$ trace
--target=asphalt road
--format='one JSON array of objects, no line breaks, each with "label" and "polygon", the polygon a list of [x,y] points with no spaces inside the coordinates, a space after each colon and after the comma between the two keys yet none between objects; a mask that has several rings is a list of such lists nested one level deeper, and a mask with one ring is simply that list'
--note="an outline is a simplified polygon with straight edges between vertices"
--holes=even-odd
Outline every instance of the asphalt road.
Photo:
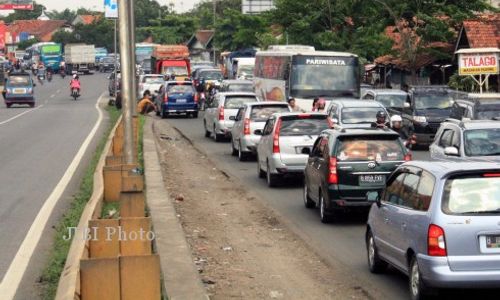
[{"label": "asphalt road", "polygon": [[[348,215],[337,223],[324,225],[320,222],[318,210],[309,210],[304,207],[302,197],[302,186],[300,182],[286,182],[283,187],[269,189],[264,180],[257,177],[256,163],[252,161],[243,163],[232,157],[229,143],[216,143],[211,139],[204,138],[202,114],[199,119],[171,118],[167,120],[185,135],[215,163],[219,169],[238,179],[250,189],[256,193],[286,221],[289,226],[315,250],[322,258],[336,266],[340,266],[347,276],[353,275],[352,279],[373,298],[380,299],[409,299],[407,277],[394,270],[390,269],[387,273],[380,275],[372,275],[367,268],[364,238],[366,226],[366,216],[360,215]],[[413,151],[414,160],[430,160],[429,155],[427,151]],[[487,294],[482,299],[490,298]],[[458,291],[457,296],[462,295]],[[495,295],[491,299],[495,299]]]},{"label": "asphalt road", "polygon": [[[98,74],[90,76],[81,76],[83,96],[74,102],[69,95],[69,77],[63,79],[56,75],[51,83],[38,84],[35,91],[37,101],[35,109],[18,106],[7,109],[3,103],[0,104],[0,254],[0,279],[2,280],[33,222],[45,202],[63,176],[97,121],[99,113],[95,106],[98,99],[105,90],[107,81],[103,75]],[[106,122],[103,122],[88,149],[75,173],[79,173],[73,178],[63,194],[64,203],[58,203],[40,241],[44,247],[38,249],[29,264],[25,275],[29,277],[39,273],[53,237],[47,229],[55,223],[62,210],[67,204],[78,185],[79,177],[86,166]],[[24,279],[21,290],[32,290],[30,286],[25,286]],[[33,270],[35,264],[37,270]]]}]

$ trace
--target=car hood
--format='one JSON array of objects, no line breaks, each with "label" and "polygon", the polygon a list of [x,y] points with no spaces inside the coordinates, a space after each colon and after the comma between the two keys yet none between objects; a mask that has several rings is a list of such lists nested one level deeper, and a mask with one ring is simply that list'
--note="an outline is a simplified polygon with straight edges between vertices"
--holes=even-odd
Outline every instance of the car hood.
[{"label": "car hood", "polygon": [[431,120],[435,119],[436,120],[442,121],[449,117],[451,113],[451,108],[448,108],[444,109],[420,109],[416,110],[416,115],[419,116],[424,116],[429,119]]}]

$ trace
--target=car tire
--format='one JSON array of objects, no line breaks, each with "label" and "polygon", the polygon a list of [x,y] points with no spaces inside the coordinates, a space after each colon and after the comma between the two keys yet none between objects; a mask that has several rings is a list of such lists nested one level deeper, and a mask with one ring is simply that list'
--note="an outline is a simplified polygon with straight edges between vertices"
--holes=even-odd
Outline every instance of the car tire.
[{"label": "car tire", "polygon": [[304,180],[303,197],[305,207],[309,209],[315,207],[315,203],[309,196],[307,183],[305,179]]},{"label": "car tire", "polygon": [[12,104],[6,104],[7,109],[8,108],[11,108]]},{"label": "car tire", "polygon": [[247,152],[242,151],[241,143],[240,141],[238,148],[238,157],[239,161],[241,161],[242,162],[247,160],[249,155]]},{"label": "car tire", "polygon": [[231,155],[233,156],[237,156],[238,154],[238,148],[237,150],[234,146],[234,141],[231,137]]},{"label": "car tire", "polygon": [[326,210],[326,206],[323,194],[320,190],[320,198],[319,202],[320,212],[320,218],[321,222],[326,224],[332,222],[332,214],[328,213]]},{"label": "car tire", "polygon": [[206,125],[206,121],[204,121],[204,128],[205,132],[204,136],[207,138],[209,138],[211,134],[208,130]]},{"label": "car tire", "polygon": [[30,103],[29,106],[30,108],[34,108],[35,107],[35,103]]},{"label": "car tire", "polygon": [[168,112],[167,112],[163,109],[161,109],[161,117],[162,119],[166,119],[168,116]]},{"label": "car tire", "polygon": [[198,119],[198,112],[194,112],[192,115],[192,117],[196,119],[197,117]]},{"label": "car tire", "polygon": [[223,136],[219,134],[216,133],[216,127],[214,124],[213,131],[213,137],[215,142],[221,142],[223,140]]},{"label": "car tire", "polygon": [[427,299],[427,296],[436,294],[436,290],[428,288],[423,281],[419,268],[417,259],[414,254],[410,262],[409,283],[410,299],[415,300],[420,300]]},{"label": "car tire", "polygon": [[375,243],[375,240],[371,231],[372,230],[368,230],[366,240],[367,254],[367,258],[369,269],[371,273],[377,274],[381,273],[386,270],[388,264],[380,258],[378,254],[378,250]]},{"label": "car tire", "polygon": [[259,157],[257,155],[257,171],[258,177],[262,179],[266,177],[266,174],[261,168]]},{"label": "car tire", "polygon": [[267,185],[270,187],[275,187],[278,185],[279,179],[278,175],[272,174],[270,170],[269,163],[267,163],[266,173],[266,177]]}]

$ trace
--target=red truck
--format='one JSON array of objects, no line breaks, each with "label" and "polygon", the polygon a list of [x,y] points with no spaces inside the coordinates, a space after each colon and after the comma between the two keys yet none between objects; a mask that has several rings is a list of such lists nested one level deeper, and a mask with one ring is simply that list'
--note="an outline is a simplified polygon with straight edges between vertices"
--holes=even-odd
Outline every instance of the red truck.
[{"label": "red truck", "polygon": [[151,59],[152,69],[152,73],[158,74],[169,75],[174,75],[176,80],[183,80],[190,77],[191,71],[189,56],[189,51],[187,46],[181,45],[157,45],[154,49]]}]

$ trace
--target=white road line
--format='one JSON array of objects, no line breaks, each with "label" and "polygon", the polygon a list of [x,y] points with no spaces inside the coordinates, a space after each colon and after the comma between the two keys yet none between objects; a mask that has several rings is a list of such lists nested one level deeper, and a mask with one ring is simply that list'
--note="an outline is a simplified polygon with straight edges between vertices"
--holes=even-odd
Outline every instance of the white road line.
[{"label": "white road line", "polygon": [[71,163],[57,185],[44,203],[30,228],[8,269],[0,285],[0,294],[3,300],[13,299],[16,293],[31,258],[40,239],[50,216],[55,206],[72,178],[88,147],[95,135],[103,119],[103,112],[99,109],[99,105],[105,94],[104,92],[99,98],[95,106],[99,114],[98,119],[91,131],[85,140]]},{"label": "white road line", "polygon": [[8,123],[24,115],[37,110],[44,106],[43,104],[38,106],[37,107],[23,112],[8,119],[4,121],[0,122],[0,125],[3,125]]},{"label": "white road line", "polygon": [[50,98],[54,98],[55,96],[55,94],[54,94],[50,96]]}]

